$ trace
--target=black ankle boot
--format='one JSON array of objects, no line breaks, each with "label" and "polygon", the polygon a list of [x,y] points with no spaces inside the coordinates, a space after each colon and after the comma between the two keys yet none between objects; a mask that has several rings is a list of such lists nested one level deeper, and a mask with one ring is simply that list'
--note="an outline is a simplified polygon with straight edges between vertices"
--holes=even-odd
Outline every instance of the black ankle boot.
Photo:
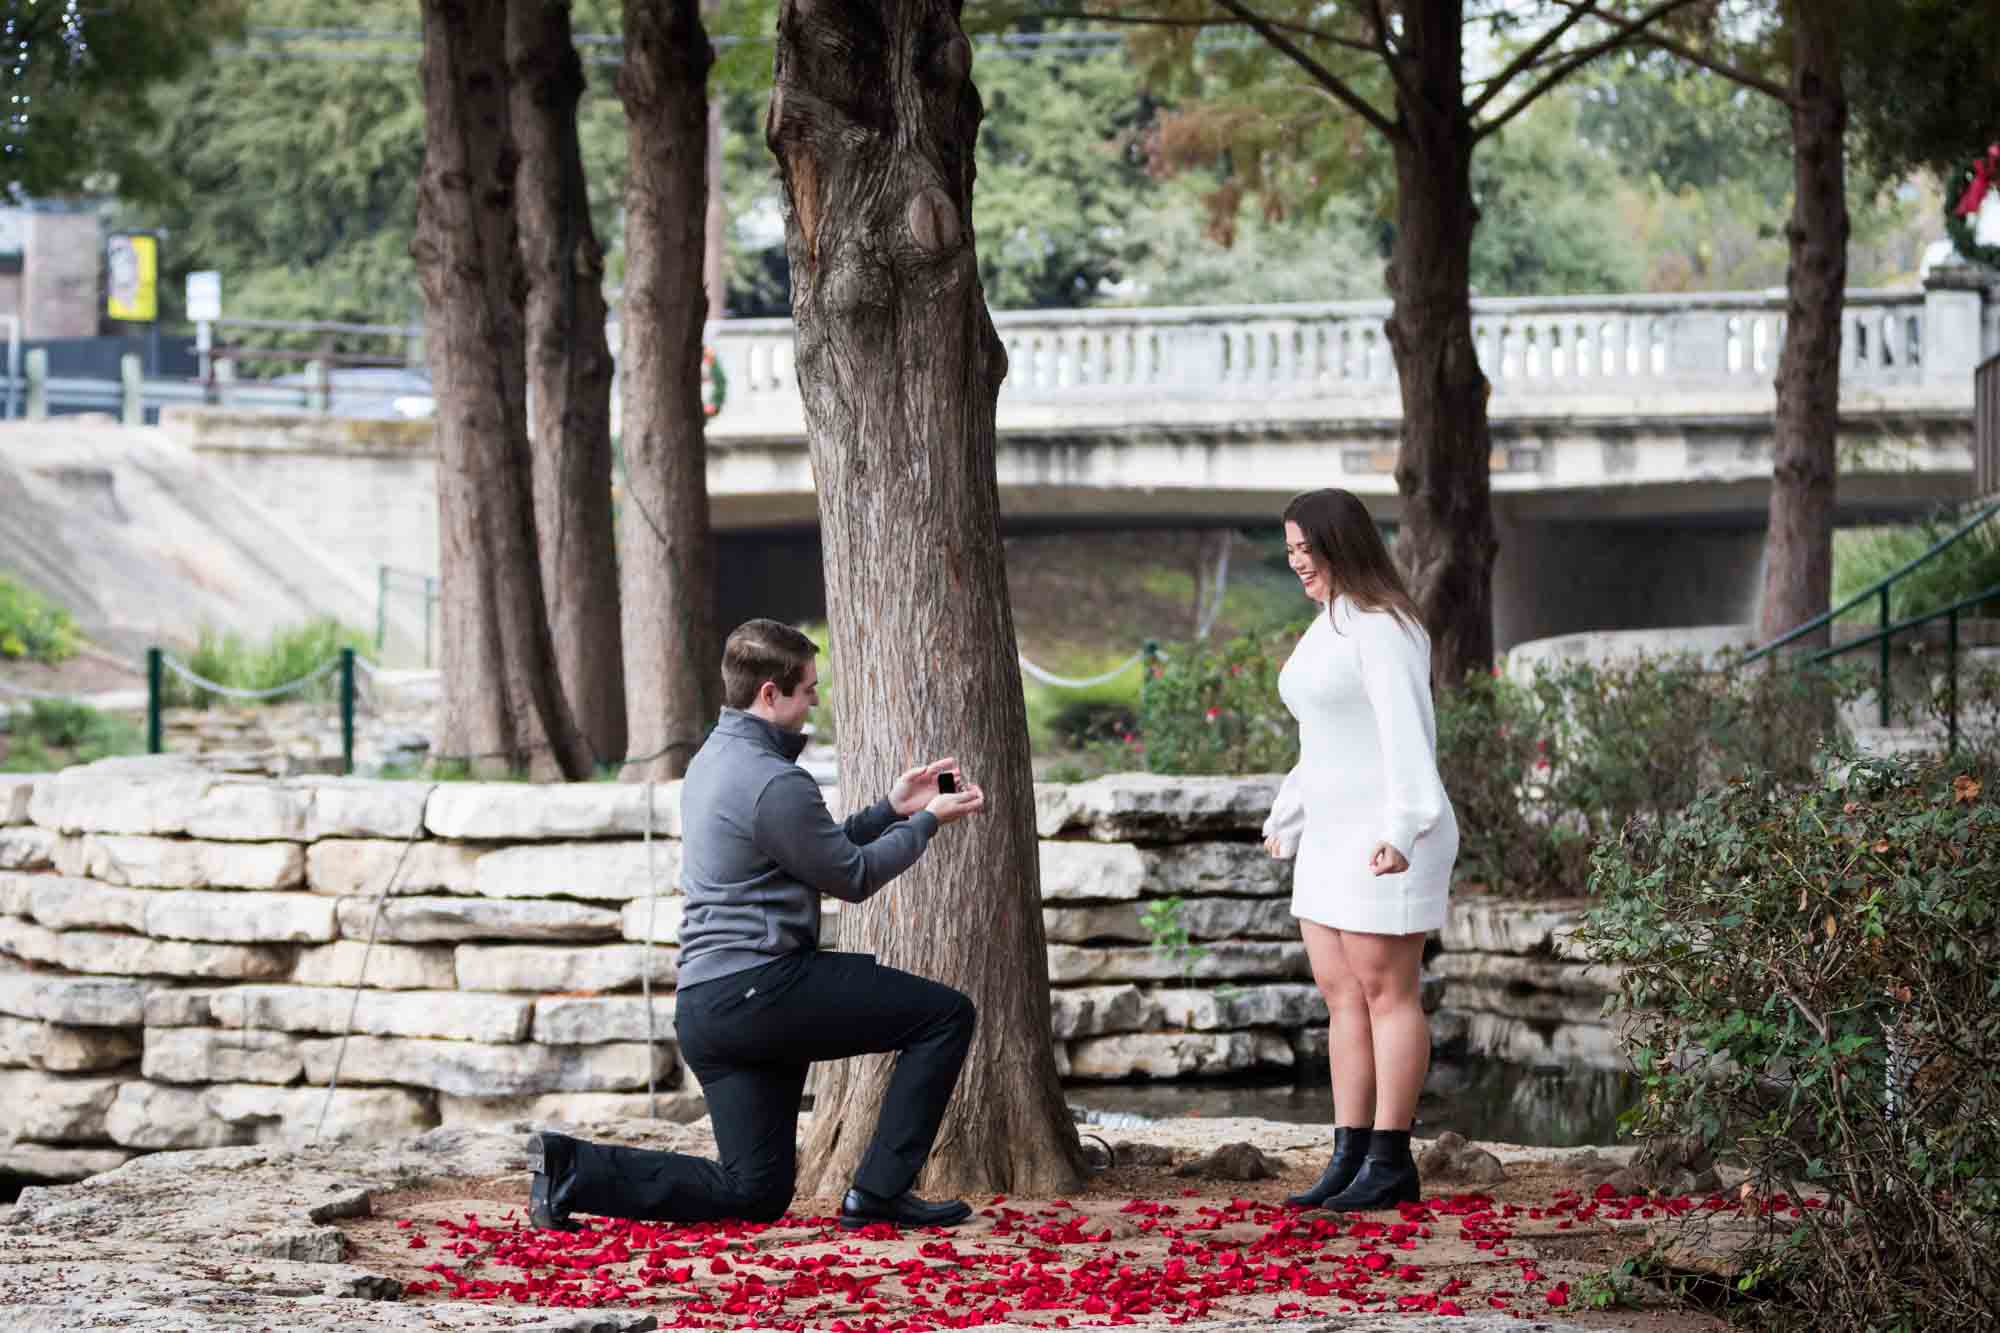
[{"label": "black ankle boot", "polygon": [[1325,1201],[1322,1207],[1334,1212],[1359,1212],[1390,1208],[1402,1203],[1420,1202],[1420,1181],[1416,1165],[1411,1155],[1409,1131],[1389,1131],[1377,1129],[1372,1133],[1368,1150],[1359,1172],[1345,1189]]},{"label": "black ankle boot", "polygon": [[1332,1155],[1317,1182],[1307,1190],[1286,1197],[1284,1201],[1287,1205],[1302,1207],[1317,1207],[1346,1188],[1360,1170],[1371,1140],[1371,1128],[1336,1127]]},{"label": "black ankle boot", "polygon": [[568,1190],[575,1140],[556,1133],[536,1133],[529,1136],[526,1146],[531,1173],[529,1212],[530,1224],[538,1228],[574,1232],[581,1228],[572,1220],[563,1202]]}]

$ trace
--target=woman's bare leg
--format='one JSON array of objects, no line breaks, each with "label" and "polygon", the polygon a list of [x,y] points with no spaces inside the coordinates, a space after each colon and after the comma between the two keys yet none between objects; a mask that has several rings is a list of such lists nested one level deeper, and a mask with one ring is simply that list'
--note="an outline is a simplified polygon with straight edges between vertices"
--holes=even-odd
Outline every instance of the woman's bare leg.
[{"label": "woman's bare leg", "polygon": [[[1371,1043],[1374,1084],[1373,1126],[1377,1129],[1407,1131],[1412,1125],[1429,1063],[1431,1043],[1421,1001],[1421,963],[1425,937],[1422,933],[1391,936],[1342,931],[1334,932],[1348,971],[1363,995]],[[1313,966],[1316,980],[1320,966],[1315,958]]]},{"label": "woman's bare leg", "polygon": [[1342,947],[1340,931],[1301,918],[1299,922],[1313,977],[1329,1011],[1329,1052],[1335,1125],[1363,1128],[1374,1126],[1378,1098],[1375,1042],[1371,1027],[1371,1013],[1364,988],[1350,966]]}]

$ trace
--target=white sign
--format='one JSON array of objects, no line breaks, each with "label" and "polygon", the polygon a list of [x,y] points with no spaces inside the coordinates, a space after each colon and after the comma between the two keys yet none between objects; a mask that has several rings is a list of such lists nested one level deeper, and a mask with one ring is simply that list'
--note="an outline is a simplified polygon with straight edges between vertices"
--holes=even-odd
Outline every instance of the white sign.
[{"label": "white sign", "polygon": [[221,289],[221,275],[218,270],[190,271],[186,276],[186,318],[194,322],[218,321],[222,316]]}]

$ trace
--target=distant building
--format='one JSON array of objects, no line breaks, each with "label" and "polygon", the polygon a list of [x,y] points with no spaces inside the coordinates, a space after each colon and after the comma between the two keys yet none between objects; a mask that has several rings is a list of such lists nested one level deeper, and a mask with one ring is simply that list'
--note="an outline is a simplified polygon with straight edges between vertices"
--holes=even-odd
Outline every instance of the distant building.
[{"label": "distant building", "polygon": [[14,316],[20,321],[19,337],[25,341],[98,335],[102,308],[100,282],[103,248],[99,217],[95,205],[35,200],[22,207],[0,208],[0,316]]}]

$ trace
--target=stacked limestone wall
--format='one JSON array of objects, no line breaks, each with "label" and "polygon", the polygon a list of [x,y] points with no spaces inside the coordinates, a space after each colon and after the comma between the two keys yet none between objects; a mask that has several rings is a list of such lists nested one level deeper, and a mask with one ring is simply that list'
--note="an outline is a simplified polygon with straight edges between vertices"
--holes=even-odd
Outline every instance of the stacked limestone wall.
[{"label": "stacked limestone wall", "polygon": [[[643,786],[487,784],[230,777],[169,760],[114,760],[49,776],[0,777],[0,1172],[63,1179],[106,1169],[140,1151],[307,1139],[325,1116],[326,1137],[387,1137],[465,1121],[648,1115],[650,1073],[663,1115],[691,1120],[704,1110],[672,1042],[680,915],[678,785]],[[1073,1079],[1210,1076],[1324,1061],[1325,1017],[1288,909],[1289,867],[1265,857],[1255,837],[1276,787],[1272,779],[1178,779],[1125,775],[1036,791],[1054,1031],[1060,1067]],[[1161,951],[1140,916],[1160,899],[1177,898],[1191,950]],[[649,968],[654,990],[650,1024],[642,984]]]}]

